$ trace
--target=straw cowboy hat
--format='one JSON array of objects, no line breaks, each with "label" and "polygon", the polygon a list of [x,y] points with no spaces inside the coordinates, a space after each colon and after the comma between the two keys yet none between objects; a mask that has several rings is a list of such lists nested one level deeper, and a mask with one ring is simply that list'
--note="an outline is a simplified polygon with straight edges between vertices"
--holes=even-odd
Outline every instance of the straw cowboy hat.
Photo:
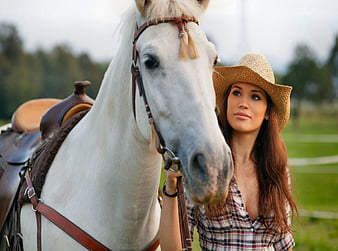
[{"label": "straw cowboy hat", "polygon": [[264,56],[255,54],[247,54],[239,61],[237,66],[229,67],[216,67],[213,75],[213,79],[216,96],[216,105],[221,114],[224,114],[224,97],[227,90],[232,84],[241,82],[253,84],[263,89],[270,97],[277,110],[277,114],[279,119],[279,129],[281,130],[285,127],[290,115],[290,96],[292,88],[291,86],[281,85],[275,84],[275,80],[273,72],[270,65]]}]

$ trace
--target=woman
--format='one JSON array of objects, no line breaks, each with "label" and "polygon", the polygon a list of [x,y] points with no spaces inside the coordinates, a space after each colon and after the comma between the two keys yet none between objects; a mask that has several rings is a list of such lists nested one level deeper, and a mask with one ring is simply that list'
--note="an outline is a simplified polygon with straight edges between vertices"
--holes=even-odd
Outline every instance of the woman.
[{"label": "woman", "polygon": [[[228,196],[223,202],[216,205],[196,205],[191,202],[187,201],[188,217],[192,233],[194,225],[197,227],[201,248],[205,250],[291,250],[295,245],[290,224],[291,212],[296,211],[296,206],[290,191],[290,180],[287,165],[287,154],[285,146],[280,136],[280,132],[285,126],[289,118],[290,108],[290,94],[293,87],[275,84],[274,75],[268,62],[264,56],[253,54],[248,54],[241,59],[236,67],[217,67],[214,74],[214,85],[216,93],[216,101],[219,112],[219,121],[224,136],[232,151],[235,168],[233,177],[230,183]],[[180,238],[177,208],[176,189],[176,179],[180,174],[167,171],[160,228],[161,250],[181,250]]]}]

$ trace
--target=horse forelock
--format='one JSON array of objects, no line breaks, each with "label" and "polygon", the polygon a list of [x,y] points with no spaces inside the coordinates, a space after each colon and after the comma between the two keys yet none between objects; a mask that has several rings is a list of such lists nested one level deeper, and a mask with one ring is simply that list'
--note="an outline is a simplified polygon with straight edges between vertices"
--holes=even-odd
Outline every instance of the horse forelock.
[{"label": "horse forelock", "polygon": [[149,20],[151,20],[168,17],[178,17],[184,15],[197,18],[198,19],[204,13],[204,9],[198,1],[190,0],[191,1],[185,0],[158,0],[150,2],[148,7],[147,5],[143,14],[142,12],[143,17]]}]

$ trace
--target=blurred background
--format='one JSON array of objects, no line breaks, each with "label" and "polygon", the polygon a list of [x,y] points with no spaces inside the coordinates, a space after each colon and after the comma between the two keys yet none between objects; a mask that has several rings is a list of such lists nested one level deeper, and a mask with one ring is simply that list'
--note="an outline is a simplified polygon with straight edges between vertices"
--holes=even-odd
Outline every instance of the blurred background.
[{"label": "blurred background", "polygon": [[[276,74],[277,83],[293,85],[291,120],[282,135],[288,149],[293,177],[293,189],[300,211],[300,217],[294,219],[296,241],[297,245],[295,250],[337,250],[338,244],[338,9],[338,0],[212,0],[199,24],[218,50],[222,65],[233,65],[245,54],[249,52],[263,54],[267,57]],[[45,97],[65,98],[73,91],[72,83],[78,80],[89,80],[93,83],[87,92],[91,97],[95,98],[105,71],[110,61],[115,55],[114,31],[119,22],[119,15],[132,4],[133,0],[102,0],[94,2],[87,0],[57,1],[35,0],[0,0],[0,125],[8,122],[17,107],[29,99]]]}]

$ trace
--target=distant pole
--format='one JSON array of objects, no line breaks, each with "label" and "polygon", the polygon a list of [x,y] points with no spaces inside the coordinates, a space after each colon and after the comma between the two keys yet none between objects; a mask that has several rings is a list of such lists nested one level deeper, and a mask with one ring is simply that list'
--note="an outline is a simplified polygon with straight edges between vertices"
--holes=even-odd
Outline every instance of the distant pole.
[{"label": "distant pole", "polygon": [[239,26],[238,42],[238,46],[237,50],[238,50],[239,57],[241,57],[245,54],[249,52],[250,52],[249,40],[249,36],[247,28],[247,22],[248,18],[246,8],[246,0],[239,0],[238,12]]}]

